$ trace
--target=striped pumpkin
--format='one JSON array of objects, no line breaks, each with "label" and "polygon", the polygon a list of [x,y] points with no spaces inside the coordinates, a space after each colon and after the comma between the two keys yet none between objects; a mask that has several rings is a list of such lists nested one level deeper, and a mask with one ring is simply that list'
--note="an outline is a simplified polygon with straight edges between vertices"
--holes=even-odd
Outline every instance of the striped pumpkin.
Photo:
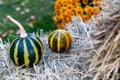
[{"label": "striped pumpkin", "polygon": [[36,37],[31,35],[29,35],[25,38],[18,37],[13,40],[10,47],[10,56],[13,62],[18,66],[20,66],[24,64],[25,67],[32,67],[34,62],[34,64],[37,64],[39,62],[42,56],[43,52],[43,46],[40,40],[38,40],[40,39]]},{"label": "striped pumpkin", "polygon": [[11,17],[12,16],[7,16],[8,20],[9,20],[14,23],[20,28],[20,32],[21,32],[19,36],[14,39],[11,44],[9,49],[10,55],[11,60],[18,66],[24,65],[24,67],[31,67],[34,65],[32,64],[37,64],[40,60],[42,56],[44,49],[43,51],[43,47],[42,43],[39,38],[30,34],[27,34],[22,25]]},{"label": "striped pumpkin", "polygon": [[70,48],[72,40],[71,36],[67,31],[59,29],[56,29],[58,30],[54,30],[53,33],[52,31],[48,37],[48,41],[49,47],[50,47],[52,51],[59,53],[65,52],[66,51]]}]

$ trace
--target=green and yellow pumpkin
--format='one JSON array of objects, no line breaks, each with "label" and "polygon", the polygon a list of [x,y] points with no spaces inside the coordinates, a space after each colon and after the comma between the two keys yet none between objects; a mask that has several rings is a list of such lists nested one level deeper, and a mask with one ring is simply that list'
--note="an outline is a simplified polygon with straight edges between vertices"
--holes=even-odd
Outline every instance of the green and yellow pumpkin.
[{"label": "green and yellow pumpkin", "polygon": [[66,31],[61,29],[56,29],[58,30],[55,30],[49,34],[48,39],[48,43],[51,50],[58,53],[61,53],[66,51],[70,48],[72,40],[70,33]]},{"label": "green and yellow pumpkin", "polygon": [[31,67],[34,65],[32,64],[37,64],[40,60],[44,51],[43,48],[42,42],[41,41],[38,37],[34,36],[31,34],[27,34],[22,25],[11,17],[12,16],[7,16],[8,20],[9,20],[17,25],[18,25],[18,26],[20,29],[21,33],[18,37],[14,38],[11,44],[9,49],[10,55],[11,60],[16,64],[14,65],[20,66],[24,65],[24,67]]}]

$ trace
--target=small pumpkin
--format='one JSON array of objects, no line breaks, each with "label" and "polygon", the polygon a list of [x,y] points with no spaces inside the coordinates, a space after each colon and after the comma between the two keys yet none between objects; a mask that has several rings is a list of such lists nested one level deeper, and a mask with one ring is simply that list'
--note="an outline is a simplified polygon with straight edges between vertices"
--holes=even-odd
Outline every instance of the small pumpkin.
[{"label": "small pumpkin", "polygon": [[66,31],[61,29],[58,29],[53,31],[49,34],[48,39],[48,43],[51,50],[58,53],[61,53],[66,51],[70,48],[72,40],[70,33]]},{"label": "small pumpkin", "polygon": [[44,51],[43,46],[41,41],[38,37],[34,36],[33,35],[28,33],[28,35],[21,24],[15,20],[10,16],[7,16],[8,20],[12,22],[17,25],[20,29],[21,32],[20,35],[13,39],[12,43],[11,44],[9,49],[10,55],[11,60],[15,63],[15,65],[19,66],[24,65],[24,67],[31,67],[34,65],[32,64],[37,64],[40,60]]}]

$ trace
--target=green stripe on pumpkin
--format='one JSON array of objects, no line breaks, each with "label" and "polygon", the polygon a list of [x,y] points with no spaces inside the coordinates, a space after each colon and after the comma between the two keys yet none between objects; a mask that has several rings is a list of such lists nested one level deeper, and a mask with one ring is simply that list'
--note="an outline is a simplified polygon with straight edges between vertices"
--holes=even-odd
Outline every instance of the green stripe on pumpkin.
[{"label": "green stripe on pumpkin", "polygon": [[37,64],[39,60],[39,57],[38,50],[33,41],[29,38],[28,38],[34,50],[35,55],[35,59],[34,63]]},{"label": "green stripe on pumpkin", "polygon": [[61,47],[61,52],[64,52],[66,49],[67,43],[68,43],[65,36],[64,32],[62,32],[60,38],[61,36],[61,44],[60,49]]},{"label": "green stripe on pumpkin", "polygon": [[39,44],[41,51],[42,55],[44,52],[43,45],[41,41],[36,37],[31,37]]},{"label": "green stripe on pumpkin", "polygon": [[[18,47],[18,52],[17,56],[18,58],[18,62],[20,66],[24,64],[24,48],[23,41],[24,39],[23,38],[19,38],[20,41]],[[16,44],[15,43],[15,45],[16,45]]]},{"label": "green stripe on pumpkin", "polygon": [[57,50],[58,48],[57,49],[58,43],[58,36],[59,32],[56,32],[56,36],[55,34],[54,38],[52,42],[52,46],[54,47],[52,47],[55,52],[59,51]]}]

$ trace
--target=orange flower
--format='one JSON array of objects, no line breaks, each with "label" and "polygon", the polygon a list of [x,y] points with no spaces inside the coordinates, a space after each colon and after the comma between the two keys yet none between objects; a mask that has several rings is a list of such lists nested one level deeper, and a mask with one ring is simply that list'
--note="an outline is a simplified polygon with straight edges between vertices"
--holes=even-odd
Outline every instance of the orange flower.
[{"label": "orange flower", "polygon": [[66,10],[64,14],[67,16],[68,15],[72,16],[72,11],[70,10]]},{"label": "orange flower", "polygon": [[61,2],[56,2],[55,5],[55,9],[58,10],[60,9],[61,5],[59,3]]},{"label": "orange flower", "polygon": [[89,20],[90,18],[91,17],[87,15],[83,15],[82,18],[82,19],[84,22]]},{"label": "orange flower", "polygon": [[62,28],[64,27],[60,25],[62,24],[58,23],[56,24],[58,28]]},{"label": "orange flower", "polygon": [[55,10],[54,15],[55,17],[53,18],[56,24],[59,28],[63,28],[64,27],[66,23],[70,22],[73,15],[80,16],[84,22],[90,20],[91,16],[94,15],[98,14],[100,11],[100,4],[97,3],[101,3],[99,2],[103,0],[56,0],[55,5]]},{"label": "orange flower", "polygon": [[94,8],[94,15],[97,15],[100,11],[100,7],[96,6]]},{"label": "orange flower", "polygon": [[73,15],[76,14],[75,8],[71,10],[71,11]]},{"label": "orange flower", "polygon": [[58,16],[54,16],[53,19],[56,23],[57,22],[60,20]]},{"label": "orange flower", "polygon": [[66,19],[66,21],[67,23],[71,21],[71,16],[67,16]]},{"label": "orange flower", "polygon": [[90,16],[94,14],[94,7],[92,7],[88,5],[89,6],[85,6],[84,10],[86,13],[86,14]]},{"label": "orange flower", "polygon": [[61,23],[61,28],[65,28],[64,27],[66,23],[65,19],[64,21],[63,19]]},{"label": "orange flower", "polygon": [[76,2],[76,0],[68,0],[69,3]]},{"label": "orange flower", "polygon": [[68,4],[67,7],[69,10],[73,10],[74,8],[75,7],[71,4]]},{"label": "orange flower", "polygon": [[90,0],[82,0],[83,4],[88,4],[88,1]]},{"label": "orange flower", "polygon": [[65,0],[61,0],[62,4],[61,7],[64,7],[62,6],[66,7],[68,3],[69,2]]},{"label": "orange flower", "polygon": [[103,0],[93,0],[95,6],[99,6],[101,1]]},{"label": "orange flower", "polygon": [[63,13],[62,12],[59,16],[60,19],[64,19],[66,15]]},{"label": "orange flower", "polygon": [[93,0],[93,2],[101,2],[103,0]]},{"label": "orange flower", "polygon": [[76,7],[75,10],[76,15],[82,16],[83,14],[83,9],[80,7]]},{"label": "orange flower", "polygon": [[76,2],[75,7],[80,7],[81,5],[81,3],[77,3]]},{"label": "orange flower", "polygon": [[60,12],[61,13],[65,12],[67,9],[67,7],[63,7],[65,6],[61,7]]},{"label": "orange flower", "polygon": [[63,4],[67,4],[69,2],[66,0],[61,0]]}]

